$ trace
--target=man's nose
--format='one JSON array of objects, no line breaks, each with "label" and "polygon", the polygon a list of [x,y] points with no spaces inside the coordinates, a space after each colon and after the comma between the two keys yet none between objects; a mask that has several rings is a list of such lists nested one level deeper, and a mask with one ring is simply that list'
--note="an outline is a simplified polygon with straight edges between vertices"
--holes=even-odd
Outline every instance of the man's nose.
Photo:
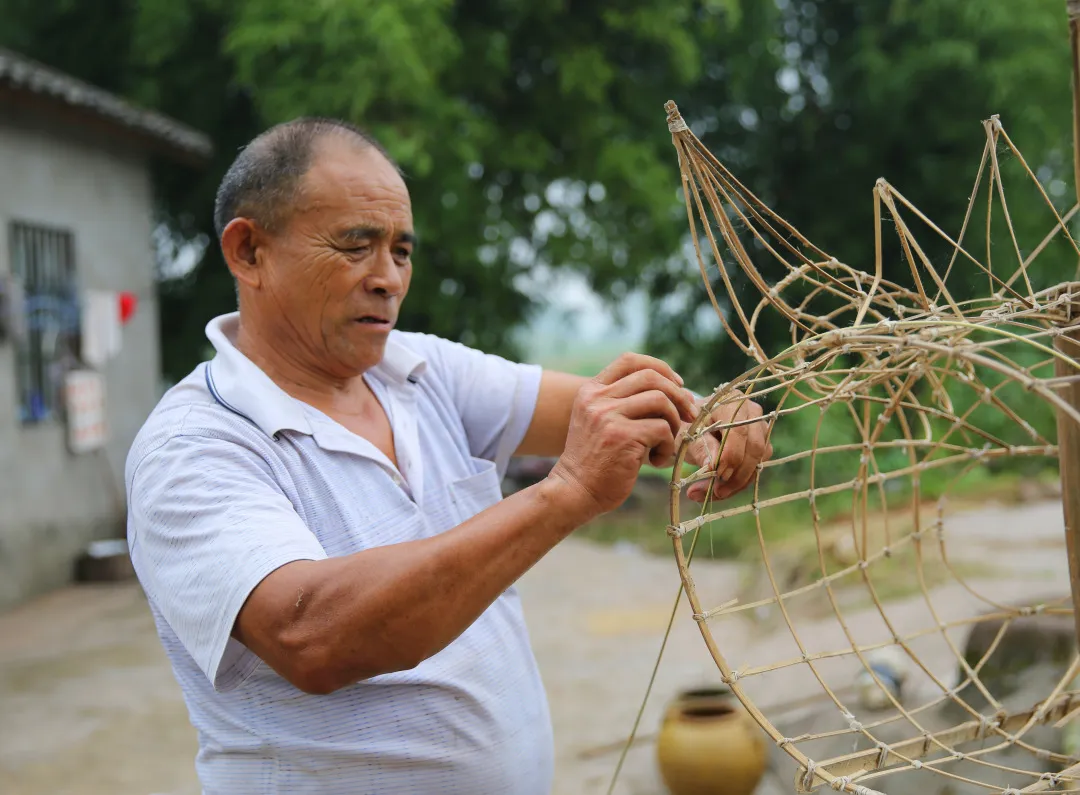
[{"label": "man's nose", "polygon": [[394,296],[401,294],[404,288],[404,283],[402,271],[389,250],[381,248],[374,260],[372,269],[365,281],[366,289],[381,295]]}]

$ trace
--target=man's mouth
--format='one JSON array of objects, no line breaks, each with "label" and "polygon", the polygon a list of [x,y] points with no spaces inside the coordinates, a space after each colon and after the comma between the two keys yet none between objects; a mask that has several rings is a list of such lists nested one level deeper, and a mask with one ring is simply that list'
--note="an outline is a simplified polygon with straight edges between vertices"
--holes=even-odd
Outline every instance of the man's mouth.
[{"label": "man's mouth", "polygon": [[377,328],[381,327],[388,329],[393,327],[393,321],[387,317],[378,315],[366,315],[356,318],[356,322]]}]

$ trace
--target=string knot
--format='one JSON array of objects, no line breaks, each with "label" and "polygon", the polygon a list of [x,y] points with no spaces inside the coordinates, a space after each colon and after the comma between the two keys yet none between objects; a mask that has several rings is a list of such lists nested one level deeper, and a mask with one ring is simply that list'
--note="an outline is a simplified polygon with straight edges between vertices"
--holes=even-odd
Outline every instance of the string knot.
[{"label": "string knot", "polygon": [[976,739],[983,739],[990,730],[995,729],[999,726],[999,721],[990,719],[986,716],[980,716],[979,720],[980,724],[976,735]]}]

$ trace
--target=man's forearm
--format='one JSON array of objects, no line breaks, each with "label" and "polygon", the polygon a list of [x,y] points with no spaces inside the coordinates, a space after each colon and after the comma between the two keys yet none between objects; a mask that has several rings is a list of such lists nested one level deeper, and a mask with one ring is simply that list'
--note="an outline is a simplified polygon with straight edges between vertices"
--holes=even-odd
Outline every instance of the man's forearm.
[{"label": "man's forearm", "polygon": [[289,681],[307,692],[326,693],[374,675],[411,668],[444,648],[474,622],[489,605],[556,544],[592,516],[587,496],[553,476],[504,500],[449,531],[427,539],[379,547],[346,556],[319,561],[297,561],[273,572],[255,590],[264,589],[257,599],[249,599],[237,623],[237,637]]}]

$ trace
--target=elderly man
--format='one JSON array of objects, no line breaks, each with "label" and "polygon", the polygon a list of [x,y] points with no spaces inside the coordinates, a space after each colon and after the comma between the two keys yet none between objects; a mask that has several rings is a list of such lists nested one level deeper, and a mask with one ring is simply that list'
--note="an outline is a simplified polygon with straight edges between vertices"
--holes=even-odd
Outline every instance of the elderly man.
[{"label": "elderly man", "polygon": [[[217,353],[167,394],[145,424],[128,457],[130,552],[199,737],[198,773],[207,794],[276,793],[548,793],[552,779],[552,743],[547,705],[513,583],[561,539],[627,498],[644,461],[670,462],[678,435],[695,413],[693,398],[667,364],[647,356],[625,355],[591,380],[512,363],[434,337],[393,330],[411,281],[415,240],[409,194],[400,174],[377,143],[355,127],[332,120],[302,119],[272,128],[243,149],[222,182],[214,215],[222,252],[237,284],[240,312],[211,320],[206,332]],[[731,433],[719,458],[716,497],[723,499],[743,487],[770,452],[760,422]],[[558,463],[544,481],[502,500],[499,477],[514,454],[559,455]],[[717,453],[719,443],[711,439],[698,457]],[[759,416],[761,409],[747,402],[746,417]]]}]

